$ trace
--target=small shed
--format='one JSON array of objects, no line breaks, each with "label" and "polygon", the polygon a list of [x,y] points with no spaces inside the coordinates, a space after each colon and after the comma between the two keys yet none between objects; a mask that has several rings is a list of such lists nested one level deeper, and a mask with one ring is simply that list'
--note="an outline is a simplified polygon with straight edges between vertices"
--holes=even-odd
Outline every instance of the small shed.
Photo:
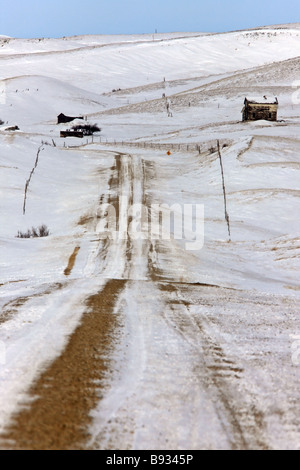
[{"label": "small shed", "polygon": [[66,123],[72,122],[73,121],[77,119],[85,119],[81,116],[82,117],[75,117],[67,116],[62,113],[57,117],[57,124]]},{"label": "small shed", "polygon": [[255,121],[260,120],[277,121],[278,104],[278,100],[276,97],[274,101],[269,102],[267,97],[265,95],[261,100],[257,101],[245,99],[244,103],[244,107],[242,111],[243,117],[243,121]]}]

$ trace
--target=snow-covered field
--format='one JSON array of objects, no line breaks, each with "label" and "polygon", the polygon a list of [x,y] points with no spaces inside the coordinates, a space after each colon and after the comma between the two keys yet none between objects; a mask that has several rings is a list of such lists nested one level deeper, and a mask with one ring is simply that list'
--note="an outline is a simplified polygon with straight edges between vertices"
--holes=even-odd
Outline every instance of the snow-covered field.
[{"label": "snow-covered field", "polygon": [[[59,39],[15,39],[0,37],[0,171],[0,425],[3,448],[182,449],[300,449],[299,397],[300,365],[299,277],[300,259],[300,32],[299,25],[284,26],[222,34],[181,33],[134,36],[82,36]],[[79,338],[89,315],[87,300],[99,294],[100,308],[118,321],[110,335],[109,347],[99,350],[95,339],[95,353],[85,356],[85,375],[63,362],[77,330]],[[204,231],[204,243],[196,245],[186,216],[183,238],[153,237],[147,223],[161,205],[170,206],[181,219],[191,206],[204,208],[204,224],[200,217],[193,222]],[[240,122],[244,97],[279,97],[278,122]],[[103,130],[92,139],[60,139],[60,131],[69,125],[56,125],[58,115],[85,116],[90,123],[97,123]],[[103,225],[113,204],[118,228],[126,235],[103,239]],[[67,401],[68,390],[63,383],[51,386],[60,374],[70,379],[71,386],[81,390],[84,405]],[[225,217],[221,170],[216,141],[220,140],[230,224],[230,241]],[[46,238],[17,238],[17,233],[46,224],[51,234]],[[132,207],[143,208],[146,214],[137,238],[130,232],[134,219]],[[83,335],[76,351],[79,363],[93,341]],[[108,364],[100,378],[94,375],[96,351]],[[93,386],[97,397],[90,401],[85,395]],[[30,177],[24,214],[24,188]],[[66,416],[59,428],[55,415]],[[85,439],[73,430],[85,428]],[[122,282],[115,291],[110,281]],[[71,411],[81,409],[80,419]],[[19,131],[5,130],[18,125]]]}]

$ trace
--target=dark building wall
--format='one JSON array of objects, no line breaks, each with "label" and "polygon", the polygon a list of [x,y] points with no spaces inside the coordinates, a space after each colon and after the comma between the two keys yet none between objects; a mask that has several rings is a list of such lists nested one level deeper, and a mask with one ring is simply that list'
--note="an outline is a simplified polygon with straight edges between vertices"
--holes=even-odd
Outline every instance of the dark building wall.
[{"label": "dark building wall", "polygon": [[84,136],[83,132],[76,131],[72,131],[69,130],[65,131],[61,131],[60,133],[60,137],[64,138],[68,137],[72,137],[83,138]]},{"label": "dark building wall", "polygon": [[245,106],[243,110],[243,120],[246,121],[267,120],[272,121],[277,121],[277,117],[278,105],[277,103],[259,104],[261,103],[253,103],[246,101]]},{"label": "dark building wall", "polygon": [[58,124],[64,123],[68,123],[71,122],[76,119],[83,119],[83,117],[75,117],[67,116],[63,114],[60,114],[57,119],[58,120]]}]

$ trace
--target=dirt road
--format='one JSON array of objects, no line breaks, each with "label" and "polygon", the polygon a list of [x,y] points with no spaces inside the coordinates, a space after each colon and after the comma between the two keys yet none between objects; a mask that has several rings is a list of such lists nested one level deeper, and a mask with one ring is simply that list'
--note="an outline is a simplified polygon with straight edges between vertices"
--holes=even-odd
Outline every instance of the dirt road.
[{"label": "dirt road", "polygon": [[[299,434],[299,424],[292,417],[295,413],[295,394],[298,384],[290,366],[284,377],[277,376],[276,361],[269,361],[272,338],[268,337],[268,312],[275,314],[278,329],[292,324],[282,307],[288,300],[237,291],[216,286],[175,282],[172,274],[177,268],[178,260],[173,256],[177,249],[175,240],[153,241],[148,238],[131,236],[130,227],[134,220],[129,208],[133,205],[149,205],[153,167],[138,155],[116,154],[109,184],[109,193],[101,198],[99,208],[100,219],[106,217],[105,204],[111,204],[115,207],[117,235],[95,233],[99,237],[97,248],[93,253],[95,274],[105,280],[102,290],[86,299],[86,308],[80,324],[74,331],[61,355],[43,370],[28,392],[30,399],[25,408],[19,411],[3,437],[3,448],[20,449],[265,449],[283,446],[290,439],[292,443]],[[74,266],[80,247],[77,246],[64,273],[68,277]],[[168,269],[163,271],[156,261],[159,255],[168,260]],[[290,358],[285,357],[282,365],[287,364]],[[290,309],[295,311],[296,307],[291,301]]]}]

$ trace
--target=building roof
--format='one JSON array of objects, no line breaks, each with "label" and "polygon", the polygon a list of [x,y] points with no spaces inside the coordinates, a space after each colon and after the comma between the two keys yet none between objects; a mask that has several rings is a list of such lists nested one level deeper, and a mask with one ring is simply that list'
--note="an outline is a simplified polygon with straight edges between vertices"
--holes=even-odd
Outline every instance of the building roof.
[{"label": "building roof", "polygon": [[278,100],[277,97],[270,95],[272,96],[263,95],[265,96],[257,96],[253,97],[253,95],[250,99],[246,98],[245,99],[245,105],[248,101],[248,103],[253,104],[278,104]]}]

